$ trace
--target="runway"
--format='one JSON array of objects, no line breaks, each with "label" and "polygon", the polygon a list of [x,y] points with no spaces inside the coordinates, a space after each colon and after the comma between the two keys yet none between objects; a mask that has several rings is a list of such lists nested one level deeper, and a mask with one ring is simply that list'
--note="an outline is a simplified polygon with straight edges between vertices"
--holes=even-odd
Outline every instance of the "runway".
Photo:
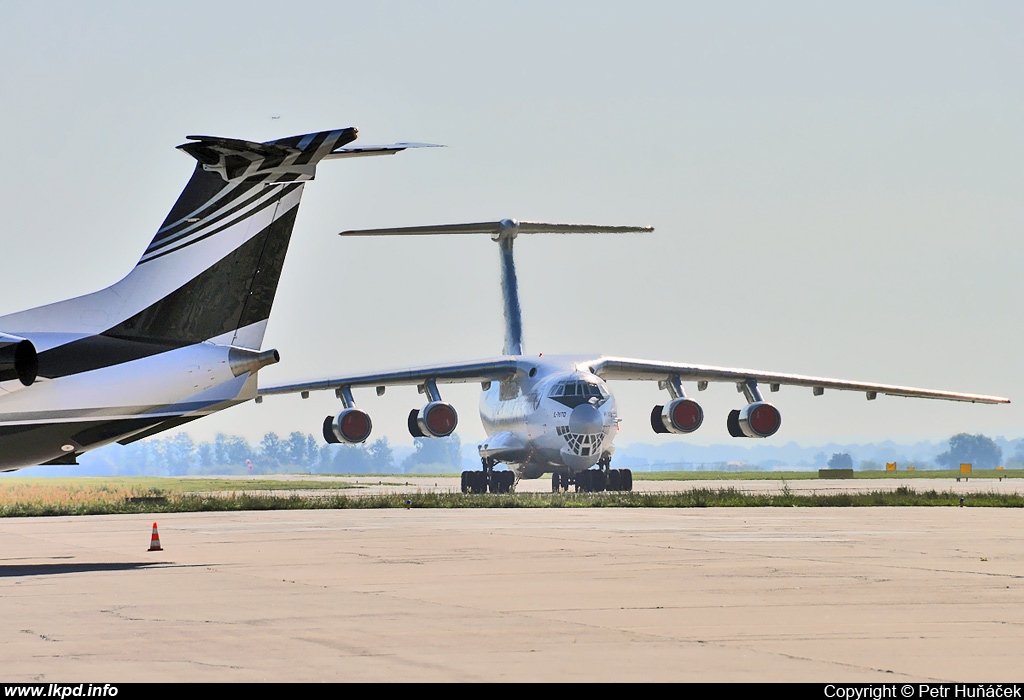
[{"label": "runway", "polygon": [[148,552],[151,521],[146,515],[0,519],[0,659],[0,681],[70,682],[187,681],[616,681],[1019,682],[1024,651],[1024,531],[1019,510],[971,508],[579,509],[363,510],[177,514],[159,516],[163,552]]}]

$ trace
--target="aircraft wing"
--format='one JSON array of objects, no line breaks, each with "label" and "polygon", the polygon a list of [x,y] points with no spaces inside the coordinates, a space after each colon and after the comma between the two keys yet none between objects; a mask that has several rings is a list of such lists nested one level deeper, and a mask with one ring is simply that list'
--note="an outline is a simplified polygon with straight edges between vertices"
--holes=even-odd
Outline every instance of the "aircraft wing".
[{"label": "aircraft wing", "polygon": [[880,394],[905,397],[935,399],[990,404],[1007,404],[1011,401],[1006,397],[916,388],[904,386],[871,383],[802,375],[776,373],[750,369],[717,367],[704,365],[661,362],[626,358],[602,357],[590,366],[591,372],[605,379],[664,381],[677,377],[682,381],[713,382],[726,382],[740,384],[752,381],[762,385],[767,385],[775,392],[781,385],[809,387],[817,394],[821,394],[825,389],[864,392],[869,400]]},{"label": "aircraft wing", "polygon": [[502,381],[515,377],[518,365],[513,357],[499,357],[490,359],[433,365],[380,372],[350,375],[302,382],[274,385],[260,388],[258,392],[260,396],[362,387],[382,387],[400,385],[417,385],[432,379],[436,383],[460,383]]}]

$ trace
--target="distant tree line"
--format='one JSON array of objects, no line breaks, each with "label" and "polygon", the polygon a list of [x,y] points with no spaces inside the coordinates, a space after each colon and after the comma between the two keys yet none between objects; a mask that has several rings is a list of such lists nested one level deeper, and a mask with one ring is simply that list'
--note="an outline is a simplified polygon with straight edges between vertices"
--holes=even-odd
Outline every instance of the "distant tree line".
[{"label": "distant tree line", "polygon": [[[968,463],[978,469],[994,469],[999,466],[1018,468],[1024,467],[1024,440],[1018,440],[1011,444],[1015,451],[1005,466],[1003,461],[1003,449],[992,439],[980,434],[975,435],[960,433],[951,437],[948,442],[948,449],[933,457],[935,464],[944,469],[958,469],[960,464]],[[853,459],[849,453],[835,453],[828,461],[829,468],[853,468]],[[872,462],[860,462],[860,469],[877,468],[881,466]]]},{"label": "distant tree line", "polygon": [[167,438],[157,438],[105,449],[83,456],[82,461],[112,474],[162,475],[271,473],[279,472],[332,473],[406,473],[449,472],[461,470],[461,441],[457,435],[439,439],[414,438],[414,451],[399,462],[387,438],[357,445],[326,444],[309,434],[293,432],[285,438],[269,431],[256,446],[241,437],[217,434],[214,441],[195,443],[187,433],[179,433]]},{"label": "distant tree line", "polygon": [[[411,453],[408,447],[393,447],[385,437],[360,445],[327,445],[318,437],[298,432],[282,437],[271,431],[256,445],[241,437],[218,434],[213,441],[196,443],[186,432],[163,438],[152,438],[124,446],[114,445],[83,455],[79,460],[87,473],[137,475],[230,474],[285,472],[325,473],[429,473],[462,471],[461,442],[457,435],[442,439],[416,438]],[[1024,468],[1024,439],[999,439],[1002,446],[986,436],[961,433],[950,438],[946,450],[929,459],[903,459],[897,451],[890,457],[874,456],[870,459],[855,460],[852,450],[831,453],[818,452],[806,466],[839,468],[882,469],[884,461],[899,461],[900,465],[913,464],[919,469],[934,467],[955,469],[962,463],[972,463],[976,469],[991,469],[1000,465],[1017,469]],[[627,464],[634,469],[644,469],[650,460],[629,456],[631,447],[621,448],[616,457],[620,464]],[[81,467],[46,467],[52,473],[81,474]],[[797,461],[761,460],[761,466],[780,464],[800,465]],[[661,462],[655,459],[651,464],[656,470]],[[682,464],[677,459],[670,464]]]},{"label": "distant tree line", "polygon": [[947,469],[957,469],[961,463],[971,463],[975,469],[992,469],[1002,465],[1002,449],[991,439],[983,435],[970,435],[966,433],[961,433],[949,438],[949,449],[935,457],[935,462]]},{"label": "distant tree line", "polygon": [[852,470],[854,467],[853,461],[851,455],[847,453],[834,453],[828,461],[828,467],[831,469],[848,469]]}]

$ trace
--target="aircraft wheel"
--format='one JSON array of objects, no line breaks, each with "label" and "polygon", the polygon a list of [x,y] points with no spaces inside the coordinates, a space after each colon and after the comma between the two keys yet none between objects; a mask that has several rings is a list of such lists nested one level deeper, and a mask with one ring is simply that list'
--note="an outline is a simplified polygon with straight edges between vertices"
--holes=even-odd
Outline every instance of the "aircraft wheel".
[{"label": "aircraft wheel", "polygon": [[622,470],[614,469],[610,469],[607,473],[607,490],[612,491],[622,491]]},{"label": "aircraft wheel", "polygon": [[622,475],[620,484],[622,492],[623,491],[631,492],[633,483],[632,473],[630,469],[620,469]]},{"label": "aircraft wheel", "polygon": [[492,472],[490,484],[490,489],[491,493],[507,493],[510,491],[511,483],[507,476],[512,476],[512,472],[500,471]]},{"label": "aircraft wheel", "polygon": [[592,489],[591,471],[587,470],[576,472],[575,476],[576,492],[590,492]]},{"label": "aircraft wheel", "polygon": [[478,494],[486,493],[487,485],[486,474],[481,471],[468,471],[467,481],[469,490],[469,493]]},{"label": "aircraft wheel", "polygon": [[588,470],[591,481],[591,490],[595,492],[602,492],[606,490],[607,483],[605,472],[598,470]]},{"label": "aircraft wheel", "polygon": [[471,478],[472,472],[466,471],[461,472],[461,492],[464,494],[470,491]]},{"label": "aircraft wheel", "polygon": [[561,476],[557,472],[553,472],[551,478],[551,489],[552,493],[558,493],[561,489]]}]

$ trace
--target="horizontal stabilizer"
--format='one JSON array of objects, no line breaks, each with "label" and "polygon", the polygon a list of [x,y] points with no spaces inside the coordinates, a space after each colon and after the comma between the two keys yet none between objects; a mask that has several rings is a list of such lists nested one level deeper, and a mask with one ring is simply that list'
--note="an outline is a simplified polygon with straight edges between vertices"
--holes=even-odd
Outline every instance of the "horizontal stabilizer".
[{"label": "horizontal stabilizer", "polygon": [[230,138],[196,135],[187,136],[190,142],[180,145],[179,149],[194,157],[206,171],[218,173],[225,182],[232,183],[252,178],[262,177],[269,178],[268,183],[281,181],[294,182],[313,180],[317,162],[357,138],[357,129],[351,128],[295,136],[263,143]]},{"label": "horizontal stabilizer", "polygon": [[515,238],[519,234],[591,234],[652,232],[654,227],[646,226],[615,226],[584,224],[566,224],[519,221],[511,218],[498,221],[462,224],[445,224],[426,226],[351,230],[340,232],[341,236],[354,235],[366,236],[389,235],[433,235],[456,234],[488,234],[496,241]]},{"label": "horizontal stabilizer", "polygon": [[337,149],[324,156],[324,160],[344,158],[389,155],[411,148],[420,148],[445,147],[440,144],[416,143],[404,143],[381,145],[354,147],[345,147]]}]

